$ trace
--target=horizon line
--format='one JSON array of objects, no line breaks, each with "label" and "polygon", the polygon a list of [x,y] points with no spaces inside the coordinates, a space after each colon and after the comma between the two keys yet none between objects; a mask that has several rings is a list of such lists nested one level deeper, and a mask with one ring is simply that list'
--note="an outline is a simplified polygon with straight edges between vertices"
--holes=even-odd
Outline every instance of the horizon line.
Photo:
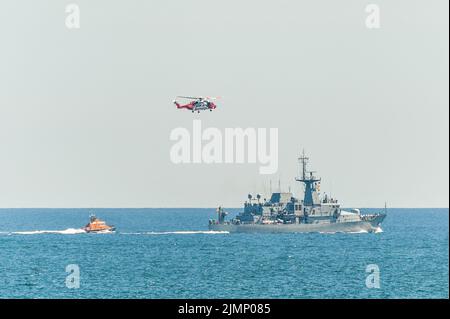
[{"label": "horizon line", "polygon": [[[0,209],[216,209],[218,206],[183,206],[184,207],[178,206],[145,206],[117,207],[99,206],[87,207],[47,207],[41,206],[43,207],[0,207]],[[388,205],[387,209],[449,209],[449,207],[436,206],[422,207],[389,206]],[[384,205],[383,207],[358,207],[361,209],[384,209]],[[243,207],[227,207],[223,205],[218,205],[230,209],[240,209]],[[351,206],[347,207],[341,207],[344,208],[354,208]]]}]

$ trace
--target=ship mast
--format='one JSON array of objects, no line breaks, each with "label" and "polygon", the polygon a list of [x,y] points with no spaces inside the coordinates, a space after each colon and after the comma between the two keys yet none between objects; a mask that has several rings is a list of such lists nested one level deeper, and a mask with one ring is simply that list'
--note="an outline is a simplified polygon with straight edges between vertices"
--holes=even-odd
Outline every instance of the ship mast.
[{"label": "ship mast", "polygon": [[304,148],[302,154],[302,155],[299,159],[299,160],[302,164],[302,180],[300,181],[306,180],[306,170],[307,162],[309,161],[309,157],[307,157],[306,158]]},{"label": "ship mast", "polygon": [[[307,164],[309,160],[309,157],[306,157],[303,149],[302,155],[298,159],[302,166],[302,174],[301,178],[296,178],[296,182],[297,181],[304,183],[305,187],[304,194],[304,200],[303,202],[305,206],[313,206],[315,205],[313,195],[314,192],[316,192],[315,185],[315,183],[320,181],[320,179],[318,179],[313,175],[313,171],[307,171]],[[309,172],[309,177],[308,175]]]}]

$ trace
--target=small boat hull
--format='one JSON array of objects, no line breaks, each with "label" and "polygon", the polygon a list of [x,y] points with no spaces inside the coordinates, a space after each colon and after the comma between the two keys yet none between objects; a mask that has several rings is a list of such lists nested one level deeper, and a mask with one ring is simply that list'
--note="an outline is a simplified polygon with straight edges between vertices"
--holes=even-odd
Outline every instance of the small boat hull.
[{"label": "small boat hull", "polygon": [[84,229],[86,233],[110,233],[115,232],[116,228],[114,227],[112,227],[108,229],[99,229],[93,230],[86,228]]}]

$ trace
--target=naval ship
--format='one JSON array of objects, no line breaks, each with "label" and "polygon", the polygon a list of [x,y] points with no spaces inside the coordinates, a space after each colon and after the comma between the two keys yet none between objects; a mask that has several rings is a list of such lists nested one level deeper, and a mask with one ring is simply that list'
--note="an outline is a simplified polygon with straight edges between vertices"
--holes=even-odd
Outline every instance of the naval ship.
[{"label": "naval ship", "polygon": [[304,184],[304,196],[303,200],[296,199],[291,192],[276,192],[272,194],[269,200],[261,198],[259,194],[254,198],[249,194],[244,206],[244,210],[235,217],[229,221],[225,220],[228,213],[221,207],[217,208],[218,219],[209,220],[209,229],[213,231],[242,232],[319,232],[327,233],[344,232],[376,232],[381,230],[381,224],[387,213],[386,204],[383,212],[372,214],[361,214],[360,209],[352,209],[348,211],[341,209],[340,204],[337,200],[325,195],[321,197],[319,193],[321,179],[316,177],[313,171],[307,171],[307,164],[310,159],[303,154],[299,159],[302,169],[300,178],[295,178],[295,180]]}]

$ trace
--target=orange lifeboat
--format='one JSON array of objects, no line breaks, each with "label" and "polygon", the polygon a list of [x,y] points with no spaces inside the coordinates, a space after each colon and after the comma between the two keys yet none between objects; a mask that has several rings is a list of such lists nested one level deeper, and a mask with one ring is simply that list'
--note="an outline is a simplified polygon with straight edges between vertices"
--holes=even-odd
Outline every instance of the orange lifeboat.
[{"label": "orange lifeboat", "polygon": [[90,215],[90,223],[85,226],[84,229],[87,233],[104,232],[111,232],[115,231],[115,227],[107,225],[105,222],[99,219],[94,215]]}]

